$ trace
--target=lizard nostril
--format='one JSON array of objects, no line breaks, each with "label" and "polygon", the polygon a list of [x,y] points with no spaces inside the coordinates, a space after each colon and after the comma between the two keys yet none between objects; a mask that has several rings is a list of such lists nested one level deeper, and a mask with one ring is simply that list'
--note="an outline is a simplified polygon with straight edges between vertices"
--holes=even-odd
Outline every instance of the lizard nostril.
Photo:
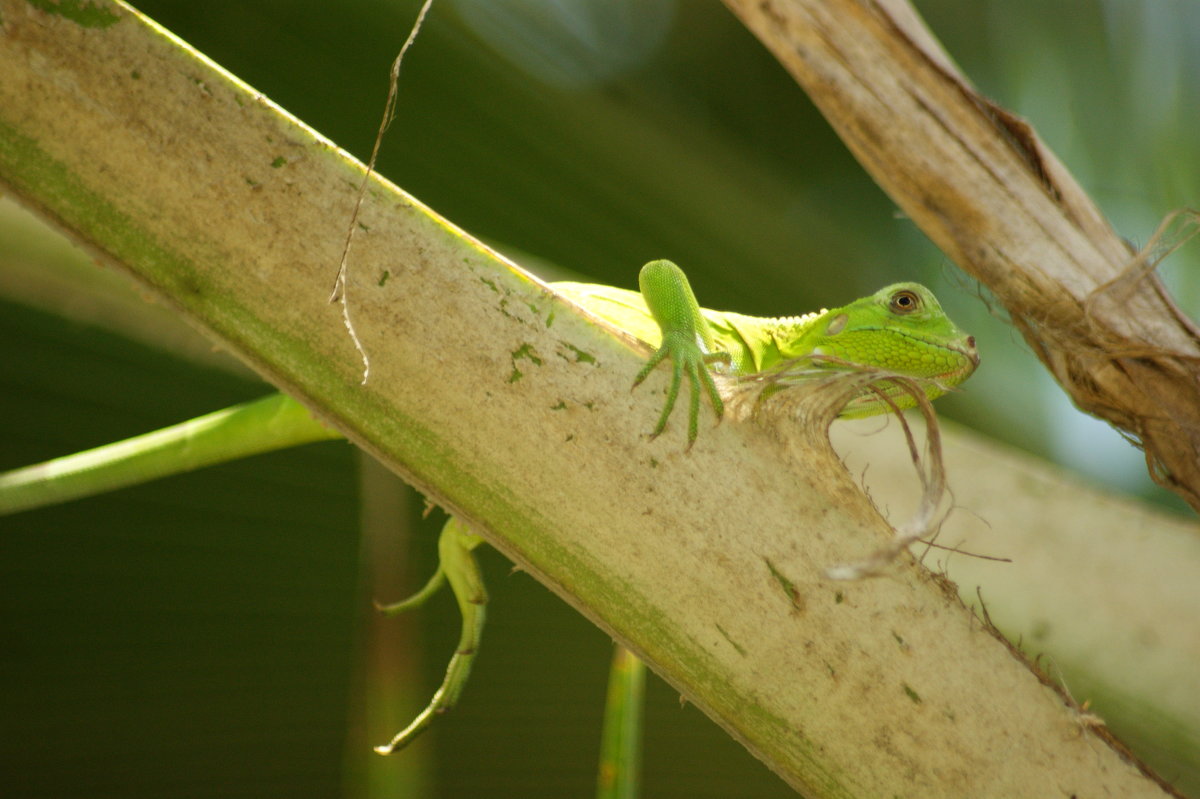
[{"label": "lizard nostril", "polygon": [[976,345],[975,336],[969,336],[967,340],[967,345],[973,349]]}]

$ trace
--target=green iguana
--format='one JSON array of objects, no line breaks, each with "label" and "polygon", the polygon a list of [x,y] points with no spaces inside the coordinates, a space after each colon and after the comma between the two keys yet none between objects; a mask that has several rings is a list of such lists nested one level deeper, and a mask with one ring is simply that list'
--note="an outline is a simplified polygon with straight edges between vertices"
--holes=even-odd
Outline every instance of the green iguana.
[{"label": "green iguana", "polygon": [[[689,380],[688,447],[697,437],[701,390],[707,395],[718,422],[724,414],[724,403],[713,378],[713,371],[739,376],[769,372],[794,360],[874,366],[916,380],[931,400],[966,379],[979,364],[973,337],[964,334],[944,313],[932,292],[917,283],[898,283],[842,307],[797,317],[761,318],[700,308],[683,271],[668,260],[647,263],[639,274],[640,293],[594,284],[556,283],[554,289],[598,316],[633,334],[656,350],[634,380],[635,388],[665,359],[673,369],[667,397],[651,436],[664,432],[685,376]],[[338,436],[311,418],[304,406],[284,395],[274,395],[149,434],[0,475],[0,515],[75,498],[251,454]],[[439,568],[424,588],[406,601],[379,608],[390,615],[418,606],[448,580],[464,619],[459,643],[442,684],[425,710],[387,745],[376,749],[385,754],[401,749],[455,703],[466,681],[482,634],[487,596],[473,551],[484,540],[452,517],[439,538]],[[916,405],[916,399],[896,383],[863,388],[848,401],[839,416],[858,417]]]}]

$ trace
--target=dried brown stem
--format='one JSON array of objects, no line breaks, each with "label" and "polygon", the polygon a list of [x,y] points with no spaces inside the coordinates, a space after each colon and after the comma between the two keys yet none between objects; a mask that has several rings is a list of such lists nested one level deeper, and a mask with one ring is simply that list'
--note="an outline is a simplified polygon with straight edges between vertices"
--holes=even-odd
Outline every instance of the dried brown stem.
[{"label": "dried brown stem", "polygon": [[1152,271],[1157,241],[1143,254],[1133,253],[1028,123],[980,95],[958,71],[905,0],[726,0],[727,4],[767,46],[809,94],[856,157],[886,192],[948,256],[990,289],[1042,361],[1079,407],[1119,427],[1144,449],[1152,476],[1200,510],[1200,382],[1197,377],[1200,337],[1195,326],[1178,310]]}]

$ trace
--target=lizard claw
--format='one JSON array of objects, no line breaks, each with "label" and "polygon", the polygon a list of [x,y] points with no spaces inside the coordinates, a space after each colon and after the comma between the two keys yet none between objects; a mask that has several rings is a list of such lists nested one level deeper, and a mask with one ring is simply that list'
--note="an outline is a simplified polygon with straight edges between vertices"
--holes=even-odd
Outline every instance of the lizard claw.
[{"label": "lizard claw", "polygon": [[633,388],[641,384],[653,369],[669,356],[672,364],[672,375],[666,399],[658,421],[649,436],[652,440],[662,433],[673,411],[685,374],[689,382],[689,403],[687,449],[691,448],[698,435],[698,423],[701,385],[708,396],[718,423],[723,419],[724,404],[711,373],[708,364],[719,361],[729,363],[730,355],[724,352],[706,353],[693,341],[678,333],[665,333],[661,346],[649,359],[635,378]]}]

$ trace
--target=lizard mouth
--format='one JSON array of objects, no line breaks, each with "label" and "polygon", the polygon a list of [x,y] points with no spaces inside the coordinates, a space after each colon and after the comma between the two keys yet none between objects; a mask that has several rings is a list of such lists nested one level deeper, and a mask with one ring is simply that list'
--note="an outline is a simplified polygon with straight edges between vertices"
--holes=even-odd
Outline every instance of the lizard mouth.
[{"label": "lizard mouth", "polygon": [[938,376],[941,379],[950,379],[961,381],[974,372],[980,363],[980,358],[976,348],[974,336],[968,336],[962,340],[953,344],[941,344],[943,348],[962,356],[969,361],[969,365],[964,365]]},{"label": "lizard mouth", "polygon": [[964,343],[966,345],[962,347],[950,347],[955,351],[959,352],[970,360],[973,369],[978,367],[980,363],[980,359],[976,347],[975,336],[967,336]]},{"label": "lizard mouth", "polygon": [[935,340],[913,335],[906,332],[902,334],[916,342],[956,354],[969,361],[969,365],[964,364],[950,370],[933,376],[935,379],[946,380],[957,378],[961,380],[973,373],[980,363],[980,358],[976,348],[975,337],[969,335],[950,342],[943,340]]}]

